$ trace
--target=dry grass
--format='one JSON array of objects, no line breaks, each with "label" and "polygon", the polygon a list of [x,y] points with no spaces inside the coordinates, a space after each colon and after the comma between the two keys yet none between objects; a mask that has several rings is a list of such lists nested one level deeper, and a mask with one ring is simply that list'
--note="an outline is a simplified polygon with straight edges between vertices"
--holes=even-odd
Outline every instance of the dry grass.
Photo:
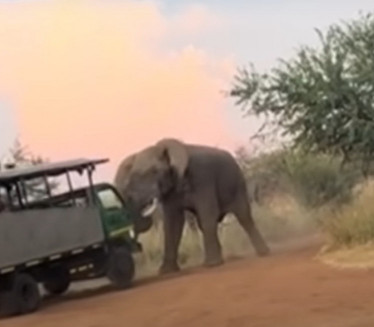
[{"label": "dry grass", "polygon": [[374,242],[370,242],[362,245],[348,246],[342,246],[339,248],[332,249],[328,247],[324,247],[321,251],[316,258],[321,261],[329,265],[339,269],[374,269]]},{"label": "dry grass", "polygon": [[329,208],[324,210],[324,215],[321,220],[321,222],[323,229],[329,237],[329,246],[335,248],[342,246],[350,246],[366,244],[374,239],[374,181],[369,181],[364,184],[361,184],[356,196],[352,202],[339,208]]},{"label": "dry grass", "polygon": [[267,239],[272,242],[280,242],[291,237],[301,236],[307,234],[316,229],[315,217],[316,213],[300,204],[295,198],[288,194],[277,194],[268,200],[267,204],[263,206],[253,206],[253,214],[259,228]]},{"label": "dry grass", "polygon": [[[281,242],[290,238],[305,235],[315,229],[314,219],[313,215],[300,205],[291,197],[278,195],[271,200],[266,207],[253,205],[253,215],[259,229],[269,243]],[[220,225],[218,231],[223,250],[223,254],[226,259],[246,256],[253,254],[253,249],[250,241],[248,237],[236,220],[234,216],[228,215]],[[161,262],[163,251],[163,238],[162,225],[140,236],[145,252],[136,256],[138,270],[137,271],[138,277],[153,275],[156,273]],[[182,238],[179,254],[179,261],[182,267],[190,267],[202,264],[203,258],[203,244],[201,232],[195,233],[186,226]]]},{"label": "dry grass", "polygon": [[340,268],[374,268],[374,181],[370,180],[357,188],[355,198],[353,202],[338,209],[326,209],[324,215],[321,220],[323,230],[327,236],[327,244],[317,256],[318,259],[330,265]]}]

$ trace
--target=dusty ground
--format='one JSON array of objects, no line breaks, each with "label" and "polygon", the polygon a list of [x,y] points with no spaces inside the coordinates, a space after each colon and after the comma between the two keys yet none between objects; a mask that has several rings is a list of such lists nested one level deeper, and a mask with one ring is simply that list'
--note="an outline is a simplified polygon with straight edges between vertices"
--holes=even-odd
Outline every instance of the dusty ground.
[{"label": "dusty ground", "polygon": [[94,289],[72,293],[57,301],[47,300],[43,308],[35,314],[1,321],[0,325],[5,327],[48,326],[61,327],[142,326],[162,327],[189,326],[224,326],[233,327],[240,326],[263,327],[267,326],[298,327],[359,327],[374,326],[374,271],[337,270],[314,259],[319,245],[315,243],[304,244],[292,249],[288,248],[279,249],[271,256],[263,259],[249,258],[228,263],[221,267],[209,270],[200,268],[187,271],[177,276],[139,281],[132,290],[116,292],[105,286]]}]

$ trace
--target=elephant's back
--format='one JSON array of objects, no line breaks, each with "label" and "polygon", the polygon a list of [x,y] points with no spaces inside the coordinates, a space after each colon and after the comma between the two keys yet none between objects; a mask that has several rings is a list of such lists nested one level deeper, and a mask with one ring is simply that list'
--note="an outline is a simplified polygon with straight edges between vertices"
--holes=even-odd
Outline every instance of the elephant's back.
[{"label": "elephant's back", "polygon": [[205,146],[189,146],[188,150],[189,158],[189,166],[194,170],[202,170],[206,174],[220,174],[224,173],[230,175],[234,174],[236,175],[240,169],[235,159],[228,151],[211,147]]},{"label": "elephant's back", "polygon": [[236,161],[232,154],[226,150],[221,149],[213,147],[200,145],[189,145],[187,148],[188,153],[191,160],[196,160],[210,164],[218,164],[222,163],[222,164],[226,165],[230,164],[236,166]]},{"label": "elephant's back", "polygon": [[239,189],[241,189],[245,183],[241,170],[236,160],[228,151],[206,146],[190,146],[188,150],[190,159],[190,171],[196,187],[200,184],[207,185],[214,185],[215,190],[219,201],[224,206],[232,201]]}]

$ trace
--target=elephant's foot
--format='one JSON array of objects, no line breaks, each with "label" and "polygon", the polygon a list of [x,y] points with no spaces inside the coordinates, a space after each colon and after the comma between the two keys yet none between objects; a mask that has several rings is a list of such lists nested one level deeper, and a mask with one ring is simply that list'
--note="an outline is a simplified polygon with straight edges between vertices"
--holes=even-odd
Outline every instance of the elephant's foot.
[{"label": "elephant's foot", "polygon": [[270,250],[268,246],[265,244],[260,245],[262,246],[257,246],[255,249],[258,256],[262,257],[266,256],[270,254]]},{"label": "elephant's foot", "polygon": [[180,270],[180,268],[178,264],[176,263],[163,263],[159,269],[159,273],[160,275],[164,275],[179,272]]},{"label": "elephant's foot", "polygon": [[222,265],[224,262],[222,258],[218,258],[210,259],[209,258],[205,260],[204,265],[206,267],[211,268],[209,267],[214,267]]}]

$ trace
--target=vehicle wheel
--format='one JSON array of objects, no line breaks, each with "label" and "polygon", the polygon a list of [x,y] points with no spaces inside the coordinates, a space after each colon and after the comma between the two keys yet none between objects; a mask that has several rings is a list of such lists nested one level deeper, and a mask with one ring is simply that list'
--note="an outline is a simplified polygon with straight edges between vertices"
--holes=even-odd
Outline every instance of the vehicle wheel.
[{"label": "vehicle wheel", "polygon": [[5,291],[1,292],[0,297],[0,314],[3,316],[10,316],[29,313],[36,311],[39,307],[41,302],[41,298],[36,280],[31,276],[25,273],[21,273],[14,276],[10,289]]},{"label": "vehicle wheel", "polygon": [[1,291],[0,294],[0,318],[13,316],[17,314],[18,312],[18,308],[15,295],[14,292],[10,291]]},{"label": "vehicle wheel", "polygon": [[107,270],[107,276],[110,281],[118,288],[123,289],[130,287],[135,273],[135,266],[133,258],[130,251],[125,247],[117,247],[112,249],[108,259]]},{"label": "vehicle wheel", "polygon": [[58,295],[62,294],[67,291],[71,283],[70,274],[67,268],[63,267],[55,267],[50,270],[48,275],[49,275],[47,279],[43,283],[43,287],[48,294],[52,295]]}]

